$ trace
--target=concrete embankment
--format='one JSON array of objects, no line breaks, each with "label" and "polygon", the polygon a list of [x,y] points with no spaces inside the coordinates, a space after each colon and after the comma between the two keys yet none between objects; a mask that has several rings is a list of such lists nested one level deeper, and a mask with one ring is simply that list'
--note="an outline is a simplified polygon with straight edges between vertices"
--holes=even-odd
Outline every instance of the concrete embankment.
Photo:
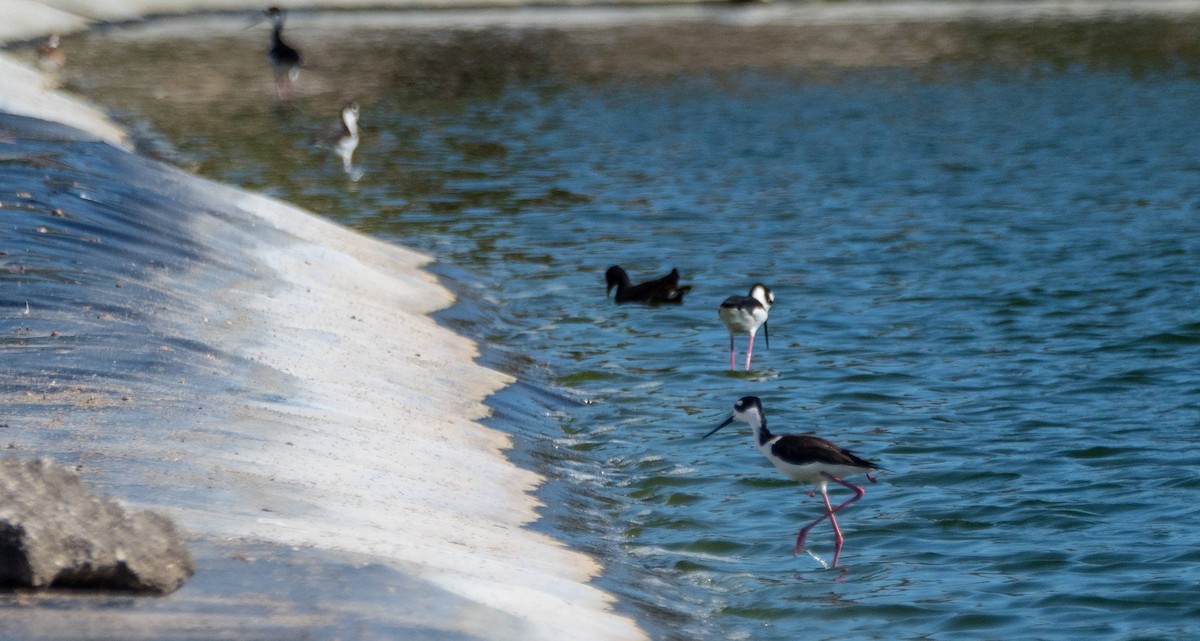
[{"label": "concrete embankment", "polygon": [[[48,89],[41,75],[8,58],[0,58],[0,112],[0,145],[6,168],[0,187],[1,241],[0,347],[6,364],[0,382],[6,408],[2,436],[9,455],[49,456],[77,468],[87,482],[124,500],[171,515],[189,534],[197,575],[175,595],[147,602],[61,595],[26,596],[5,606],[0,638],[335,638],[637,639],[645,636],[632,621],[611,612],[611,598],[588,583],[600,569],[591,559],[525,527],[537,518],[533,491],[541,479],[506,460],[510,437],[476,422],[489,414],[483,400],[511,379],[474,364],[477,345],[437,325],[428,315],[453,303],[453,296],[422,269],[430,257],[372,240],[281,202],[207,181],[133,154],[124,147],[125,134],[96,108]],[[0,33],[8,42],[154,12],[229,8],[242,2],[10,2],[0,7]]]}]

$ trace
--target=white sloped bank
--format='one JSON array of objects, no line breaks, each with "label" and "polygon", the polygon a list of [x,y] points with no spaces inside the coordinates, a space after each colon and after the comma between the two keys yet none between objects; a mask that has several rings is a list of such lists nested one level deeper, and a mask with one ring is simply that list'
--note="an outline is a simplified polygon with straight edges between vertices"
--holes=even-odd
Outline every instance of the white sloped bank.
[{"label": "white sloped bank", "polygon": [[[522,526],[537,518],[531,493],[541,478],[506,461],[502,451],[511,445],[509,436],[473,422],[489,414],[481,400],[512,379],[474,364],[475,344],[439,326],[425,314],[451,304],[452,296],[419,267],[430,260],[421,254],[368,239],[282,203],[229,189],[229,196],[251,216],[297,240],[293,243],[263,242],[251,253],[276,273],[267,275],[271,289],[227,292],[230,301],[243,315],[234,334],[207,340],[236,343],[259,363],[292,377],[293,397],[282,404],[241,407],[242,421],[225,429],[244,432],[255,448],[221,455],[222,470],[240,478],[238,489],[253,488],[253,503],[233,513],[254,515],[254,506],[287,500],[290,510],[227,520],[216,514],[180,514],[183,523],[216,534],[376,555],[396,561],[402,568],[451,592],[519,617],[546,639],[642,639],[634,623],[609,612],[611,597],[586,583],[600,568],[590,559]],[[291,425],[285,441],[259,442],[262,422]],[[228,188],[213,185],[214,195]],[[307,509],[294,507],[299,498]]]},{"label": "white sloped bank", "polygon": [[[117,145],[123,145],[126,139],[126,133],[99,111],[72,97],[47,89],[48,83],[42,74],[0,54],[0,112],[33,117],[59,122],[91,133],[101,139]],[[0,8],[0,22],[3,18],[3,10]]]},{"label": "white sloped bank", "polygon": [[[258,278],[213,295],[227,311],[223,322],[194,328],[211,344],[280,374],[257,382],[265,401],[222,409],[218,439],[185,452],[191,468],[207,475],[221,504],[162,508],[194,534],[371,555],[456,594],[518,618],[531,639],[645,639],[633,621],[610,612],[611,597],[587,583],[599,569],[593,560],[523,526],[537,518],[533,491],[541,477],[511,464],[503,454],[512,439],[476,422],[489,413],[482,400],[512,379],[475,364],[477,345],[436,324],[427,314],[452,304],[454,297],[421,268],[428,256],[356,234],[289,205],[197,178],[187,178],[218,201],[235,202],[247,217],[235,227],[197,216],[197,237],[233,252],[250,246],[245,262],[258,266]],[[98,110],[49,89],[41,75],[0,55],[0,110],[72,125],[119,146],[126,136]],[[11,18],[8,37],[29,37],[71,24],[54,10],[3,15],[14,9],[37,9],[40,3],[0,6],[0,19]],[[241,229],[260,225],[265,233],[247,238]],[[462,629],[487,637],[484,632],[463,621]],[[216,422],[198,415],[197,425]]]}]

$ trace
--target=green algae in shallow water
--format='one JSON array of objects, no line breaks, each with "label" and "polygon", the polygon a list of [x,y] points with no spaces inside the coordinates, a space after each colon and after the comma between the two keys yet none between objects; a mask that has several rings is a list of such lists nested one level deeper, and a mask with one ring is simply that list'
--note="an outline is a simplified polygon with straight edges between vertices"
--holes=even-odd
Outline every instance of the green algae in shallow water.
[{"label": "green algae in shallow water", "polygon": [[609,380],[617,376],[614,373],[601,371],[578,371],[558,378],[556,379],[559,384],[570,387],[577,387],[584,383],[599,381]]},{"label": "green algae in shallow water", "polygon": [[685,559],[674,562],[673,569],[679,572],[709,572],[713,569],[706,565],[689,560]]},{"label": "green algae in shallow water", "polygon": [[703,497],[694,494],[678,493],[671,493],[665,500],[666,504],[674,506],[685,506],[695,504],[703,500]]}]

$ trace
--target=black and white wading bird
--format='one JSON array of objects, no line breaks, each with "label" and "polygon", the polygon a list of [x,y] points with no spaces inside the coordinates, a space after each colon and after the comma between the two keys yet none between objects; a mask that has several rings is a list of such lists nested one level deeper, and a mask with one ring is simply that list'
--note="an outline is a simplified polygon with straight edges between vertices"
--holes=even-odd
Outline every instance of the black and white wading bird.
[{"label": "black and white wading bird", "polygon": [[606,279],[607,285],[606,296],[616,288],[614,299],[617,303],[635,302],[644,303],[682,303],[684,295],[691,289],[691,285],[679,285],[680,274],[677,269],[673,269],[668,275],[655,280],[633,285],[627,273],[622,267],[614,265],[606,271]]},{"label": "black and white wading bird", "polygon": [[750,334],[745,366],[746,371],[750,370],[755,335],[760,327],[762,327],[767,348],[769,349],[769,334],[767,326],[768,314],[774,302],[774,295],[765,285],[758,283],[751,288],[747,296],[733,295],[722,302],[718,309],[719,316],[728,329],[730,336],[730,370],[735,369],[735,335],[741,333]]},{"label": "black and white wading bird", "polygon": [[304,62],[300,52],[289,45],[282,39],[282,34],[285,12],[278,7],[272,6],[263,12],[273,23],[270,48],[267,55],[274,75],[276,92],[279,100],[285,102],[292,97],[294,86]]},{"label": "black and white wading bird", "polygon": [[342,108],[339,121],[333,126],[325,131],[316,144],[320,147],[331,149],[341,158],[345,172],[354,178],[358,173],[353,166],[352,161],[353,155],[359,143],[359,131],[358,122],[360,110],[359,105],[355,102],[350,102]]},{"label": "black and white wading bird", "polygon": [[[826,510],[825,514],[804,526],[800,529],[793,552],[795,556],[805,549],[806,538],[810,530],[826,518],[830,520],[835,538],[835,548],[832,567],[837,567],[844,539],[834,514],[865,496],[865,489],[843,480],[848,476],[862,472],[872,484],[877,480],[870,473],[883,468],[829,441],[815,436],[787,434],[776,435],[768,431],[766,418],[759,397],[745,396],[735,403],[732,416],[702,437],[707,438],[735,420],[745,422],[751,426],[757,449],[781,472],[794,481],[815,485],[822,494]],[[825,487],[830,480],[853,491],[855,495],[834,508],[831,504]]]}]

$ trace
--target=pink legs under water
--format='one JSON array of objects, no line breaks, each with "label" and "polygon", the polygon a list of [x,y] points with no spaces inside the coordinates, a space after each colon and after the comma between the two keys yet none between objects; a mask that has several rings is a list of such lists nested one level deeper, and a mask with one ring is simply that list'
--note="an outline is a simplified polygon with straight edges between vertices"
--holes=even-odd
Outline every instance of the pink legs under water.
[{"label": "pink legs under water", "polygon": [[[735,336],[731,331],[730,338],[730,369],[731,371],[736,369],[735,353]],[[745,365],[745,370],[748,371],[750,370],[755,334],[751,332],[749,342],[747,355]]]},{"label": "pink legs under water", "polygon": [[[835,535],[835,549],[832,567],[837,567],[838,562],[843,545],[844,539],[836,520],[835,513],[862,498],[865,494],[865,489],[847,482],[823,471],[821,475],[829,480],[842,485],[854,491],[855,495],[835,508],[831,506],[826,489],[823,484],[820,488],[826,508],[825,514],[801,528],[792,554],[797,555],[804,550],[806,537],[810,530],[826,518],[830,520]],[[868,474],[868,480],[875,481]]]},{"label": "pink legs under water", "polygon": [[754,332],[750,332],[750,336],[746,361],[745,366],[745,370],[748,371],[750,370],[751,361],[753,349],[755,334]]}]

